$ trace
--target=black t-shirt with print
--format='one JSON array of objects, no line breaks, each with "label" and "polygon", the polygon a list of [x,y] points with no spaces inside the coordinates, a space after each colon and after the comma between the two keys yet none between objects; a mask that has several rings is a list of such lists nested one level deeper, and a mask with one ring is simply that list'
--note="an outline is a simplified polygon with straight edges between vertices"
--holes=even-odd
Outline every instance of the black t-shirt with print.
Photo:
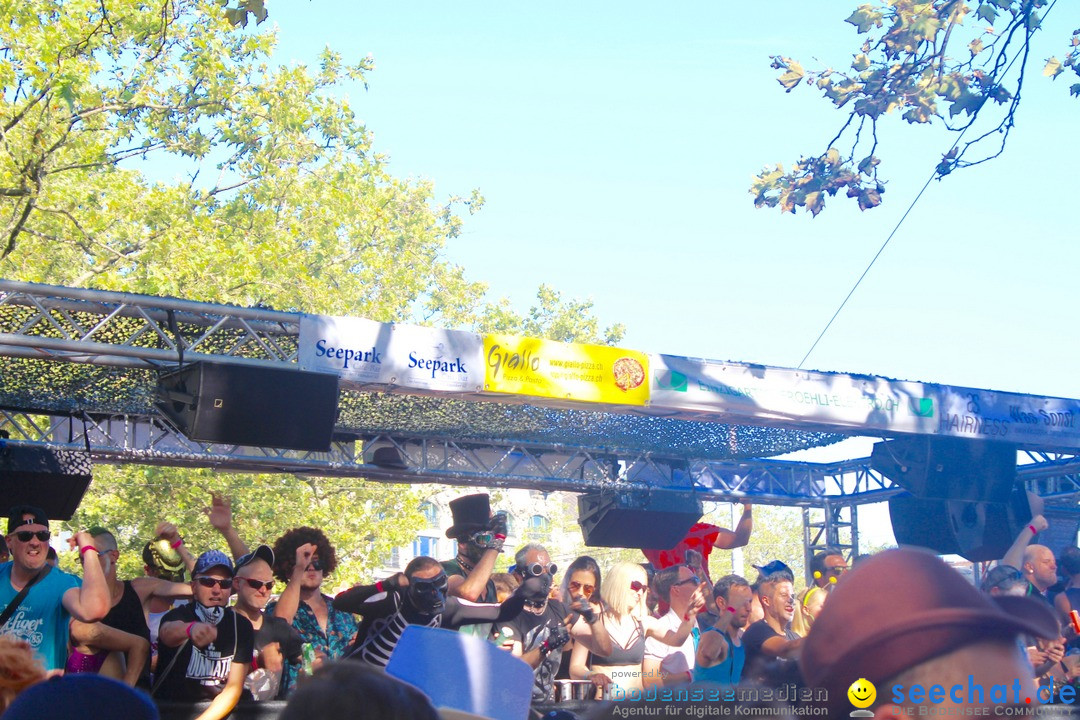
[{"label": "black t-shirt with print", "polygon": [[[217,638],[204,649],[196,648],[190,640],[178,647],[168,647],[159,641],[158,673],[165,673],[155,694],[157,699],[194,702],[213,698],[221,692],[228,679],[233,662],[251,664],[254,641],[254,632],[249,621],[229,608],[225,608],[223,617],[217,625]],[[176,621],[187,623],[198,621],[193,602],[167,612],[161,621],[162,625]]]}]

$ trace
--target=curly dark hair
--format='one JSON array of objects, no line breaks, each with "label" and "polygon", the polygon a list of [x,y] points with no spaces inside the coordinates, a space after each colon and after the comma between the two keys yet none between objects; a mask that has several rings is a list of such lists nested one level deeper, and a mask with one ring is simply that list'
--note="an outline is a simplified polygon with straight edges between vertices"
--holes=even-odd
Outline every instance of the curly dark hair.
[{"label": "curly dark hair", "polygon": [[273,549],[275,558],[274,575],[281,581],[287,583],[290,579],[295,566],[296,549],[304,544],[311,543],[316,545],[316,552],[325,575],[331,574],[337,567],[336,553],[327,536],[319,529],[304,526],[291,529],[287,531],[275,541]]}]

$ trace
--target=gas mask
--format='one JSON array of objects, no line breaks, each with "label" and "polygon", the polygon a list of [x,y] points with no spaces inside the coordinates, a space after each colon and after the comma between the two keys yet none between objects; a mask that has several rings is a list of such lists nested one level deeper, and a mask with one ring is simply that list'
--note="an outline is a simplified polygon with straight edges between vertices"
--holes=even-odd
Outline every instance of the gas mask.
[{"label": "gas mask", "polygon": [[448,584],[446,574],[442,572],[431,578],[409,578],[408,596],[413,606],[422,613],[428,615],[435,615],[444,611]]}]

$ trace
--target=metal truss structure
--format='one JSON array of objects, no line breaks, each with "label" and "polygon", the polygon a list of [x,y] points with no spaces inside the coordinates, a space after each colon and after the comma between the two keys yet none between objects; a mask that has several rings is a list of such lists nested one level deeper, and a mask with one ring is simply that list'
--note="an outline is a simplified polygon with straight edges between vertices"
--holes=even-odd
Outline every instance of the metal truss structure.
[{"label": "metal truss structure", "polygon": [[[343,433],[326,453],[209,444],[193,441],[179,433],[149,405],[136,412],[121,408],[122,402],[39,403],[5,387],[5,378],[0,375],[0,434],[7,442],[86,450],[95,462],[217,468],[233,471],[300,474],[394,482],[537,489],[542,491],[672,493],[717,501],[751,499],[756,503],[803,507],[807,553],[826,544],[858,550],[857,505],[886,500],[902,490],[871,467],[869,457],[828,464],[763,459],[735,460],[664,458],[651,451],[603,451],[590,447],[498,441],[468,442],[458,437],[403,432]],[[110,292],[65,288],[0,280],[0,357],[43,363],[78,363],[133,372],[162,369],[197,360],[281,367],[297,365],[300,314]],[[1019,468],[1020,478],[1059,513],[1075,514],[1080,488],[1080,457],[1025,449]],[[370,388],[382,392],[401,392],[393,388]],[[392,449],[375,458],[375,449]]]}]

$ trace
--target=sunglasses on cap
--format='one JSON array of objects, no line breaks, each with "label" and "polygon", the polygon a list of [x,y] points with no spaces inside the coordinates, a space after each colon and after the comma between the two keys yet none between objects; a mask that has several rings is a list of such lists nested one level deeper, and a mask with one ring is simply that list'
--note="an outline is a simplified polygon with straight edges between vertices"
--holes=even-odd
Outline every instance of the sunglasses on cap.
[{"label": "sunglasses on cap", "polygon": [[575,581],[568,582],[568,589],[574,594],[581,593],[588,597],[591,596],[594,591],[595,587],[593,584],[585,584]]},{"label": "sunglasses on cap", "polygon": [[18,540],[22,542],[28,542],[35,537],[42,542],[47,542],[51,537],[51,532],[48,530],[44,530],[40,531],[18,531],[14,533]]},{"label": "sunglasses on cap", "polygon": [[272,589],[274,585],[274,580],[266,581],[259,581],[254,579],[242,577],[237,577],[236,580],[247,584],[249,588],[257,591],[261,589],[264,589],[268,591]]},{"label": "sunglasses on cap", "polygon": [[521,569],[523,575],[537,577],[544,575],[545,573],[553,576],[558,569],[556,563],[550,563],[546,566],[538,562],[524,565]]},{"label": "sunglasses on cap", "polygon": [[219,578],[207,576],[200,576],[193,578],[201,587],[210,588],[217,586],[224,590],[228,590],[232,588],[233,582],[233,578]]},{"label": "sunglasses on cap", "polygon": [[649,586],[636,580],[635,580],[630,583],[630,590],[637,592],[648,591]]}]

